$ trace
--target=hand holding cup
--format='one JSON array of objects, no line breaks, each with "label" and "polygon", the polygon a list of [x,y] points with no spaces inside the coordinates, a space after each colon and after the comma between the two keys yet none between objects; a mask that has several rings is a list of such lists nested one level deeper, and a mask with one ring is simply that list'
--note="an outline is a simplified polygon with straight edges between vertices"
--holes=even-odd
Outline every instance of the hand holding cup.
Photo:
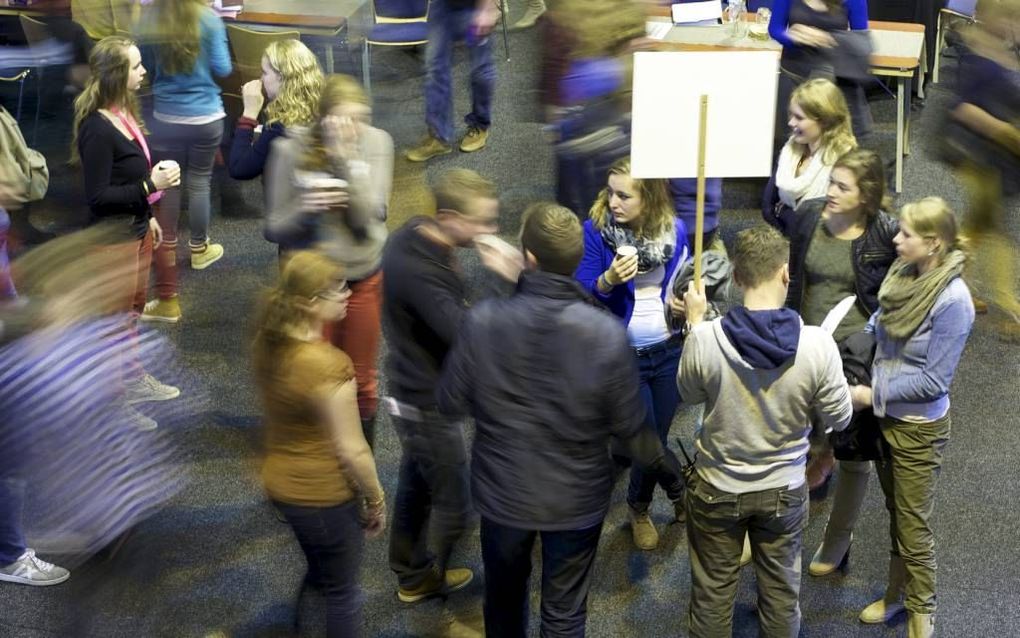
[{"label": "hand holding cup", "polygon": [[155,165],[150,174],[150,178],[158,191],[160,191],[179,186],[181,178],[181,171],[178,163],[172,160],[162,160]]},{"label": "hand holding cup", "polygon": [[617,248],[616,255],[608,270],[603,275],[606,282],[615,287],[632,280],[638,274],[638,262],[637,249],[633,246],[621,246]]}]

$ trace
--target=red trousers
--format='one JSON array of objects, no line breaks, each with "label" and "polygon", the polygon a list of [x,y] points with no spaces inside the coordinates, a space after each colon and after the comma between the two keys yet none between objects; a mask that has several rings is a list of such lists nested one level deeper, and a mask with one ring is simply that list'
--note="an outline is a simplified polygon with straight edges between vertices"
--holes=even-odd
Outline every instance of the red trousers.
[{"label": "red trousers", "polygon": [[347,315],[342,321],[326,325],[324,329],[325,336],[332,344],[345,352],[353,360],[358,388],[358,402],[360,415],[363,420],[371,419],[376,415],[378,403],[378,377],[377,360],[381,334],[382,272],[378,271],[365,279],[350,283],[352,294],[348,303]]}]

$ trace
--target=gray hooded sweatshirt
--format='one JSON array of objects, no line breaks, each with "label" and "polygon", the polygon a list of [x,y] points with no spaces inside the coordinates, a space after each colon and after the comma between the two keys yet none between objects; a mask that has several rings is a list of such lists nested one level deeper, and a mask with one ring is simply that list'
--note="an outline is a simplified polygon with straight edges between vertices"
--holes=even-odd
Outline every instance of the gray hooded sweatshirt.
[{"label": "gray hooded sweatshirt", "polygon": [[697,325],[685,341],[678,377],[679,390],[685,404],[706,403],[704,419],[695,439],[698,456],[695,464],[700,477],[716,488],[731,493],[751,493],[770,489],[799,487],[805,480],[806,458],[813,421],[825,429],[841,430],[848,425],[852,415],[852,405],[837,346],[830,334],[821,328],[803,325],[798,315],[788,309],[751,312],[740,305],[719,319]]}]

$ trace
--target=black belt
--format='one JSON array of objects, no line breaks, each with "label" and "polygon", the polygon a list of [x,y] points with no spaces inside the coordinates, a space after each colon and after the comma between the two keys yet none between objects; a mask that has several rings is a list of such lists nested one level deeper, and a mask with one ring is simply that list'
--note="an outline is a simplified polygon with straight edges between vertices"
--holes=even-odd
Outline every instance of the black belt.
[{"label": "black belt", "polygon": [[682,343],[682,336],[679,334],[673,334],[668,339],[649,346],[633,348],[634,354],[639,357],[649,355],[666,349],[674,345]]}]

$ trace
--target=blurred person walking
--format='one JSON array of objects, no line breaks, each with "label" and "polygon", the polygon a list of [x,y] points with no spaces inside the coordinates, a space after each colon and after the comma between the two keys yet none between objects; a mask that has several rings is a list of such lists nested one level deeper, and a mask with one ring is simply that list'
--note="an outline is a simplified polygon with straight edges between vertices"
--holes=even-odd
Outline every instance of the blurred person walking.
[{"label": "blurred person walking", "polygon": [[[119,231],[105,250],[120,252],[136,266],[123,298],[117,300],[117,312],[131,312],[132,331],[138,316],[144,311],[153,249],[162,242],[162,228],[152,214],[152,204],[159,200],[165,190],[180,185],[180,167],[163,162],[153,166],[148,144],[142,128],[136,93],[146,73],[138,47],[129,39],[111,35],[97,43],[90,56],[90,79],[74,103],[72,161],[81,167],[86,195],[93,223],[102,220],[111,222]],[[169,400],[181,395],[178,388],[161,383],[129,358],[125,371],[128,403]],[[145,427],[155,427],[155,422],[146,422]],[[148,418],[139,415],[140,421]]]},{"label": "blurred person walking", "polygon": [[[576,272],[576,278],[584,289],[605,306],[626,326],[628,339],[639,371],[639,393],[645,408],[645,424],[665,445],[680,399],[675,383],[683,340],[669,328],[667,313],[678,316],[682,311],[682,300],[673,297],[670,287],[675,273],[689,257],[686,227],[676,216],[666,180],[631,178],[629,157],[614,162],[609,172],[607,186],[592,206],[588,220],[584,222],[584,253]],[[627,498],[634,544],[643,551],[657,548],[659,535],[649,511],[656,483],[655,477],[647,474],[639,467],[632,467]]]},{"label": "blurred person walking", "polygon": [[[115,223],[101,224],[48,242],[16,260],[14,271],[27,303],[3,309],[4,345],[0,350],[0,482],[5,490],[0,498],[2,539],[0,543],[0,580],[33,585],[53,584],[67,579],[67,571],[40,560],[24,543],[27,536],[38,551],[58,554],[70,565],[79,565],[104,548],[117,547],[135,526],[159,508],[182,487],[184,474],[167,439],[146,429],[129,403],[128,389],[115,381],[122,373],[122,359],[131,358],[169,373],[174,364],[165,343],[157,333],[131,334],[120,301],[134,284],[135,260],[131,252],[106,249],[113,235],[123,232]],[[22,554],[5,567],[7,557],[20,550]],[[186,417],[177,405],[177,416]]]},{"label": "blurred person walking", "polygon": [[[205,269],[223,256],[224,247],[209,240],[211,178],[216,155],[223,133],[224,111],[220,88],[214,79],[228,76],[232,69],[225,28],[221,19],[203,0],[156,0],[141,24],[143,63],[152,70],[151,81],[154,98],[153,119],[151,123],[154,156],[175,162],[182,172],[187,193],[190,234],[189,246],[191,267],[196,270]],[[156,215],[164,234],[162,244],[155,250],[157,298],[147,303],[141,318],[150,321],[176,323],[182,316],[178,294],[176,250],[178,222],[181,210],[181,187],[175,187],[167,190],[156,208]]]},{"label": "blurred person walking", "polygon": [[492,121],[492,103],[496,79],[496,68],[493,60],[490,33],[499,15],[496,0],[431,0],[428,11],[428,43],[426,47],[426,80],[424,89],[428,134],[415,146],[405,151],[405,157],[411,162],[422,162],[451,152],[454,133],[454,101],[452,73],[454,44],[463,41],[469,53],[471,66],[470,77],[473,110],[464,118],[468,128],[458,147],[463,152],[474,152],[483,149],[486,145]]},{"label": "blurred person walking", "polygon": [[635,360],[620,321],[600,310],[572,276],[585,250],[581,225],[573,211],[552,203],[537,203],[524,213],[521,241],[527,266],[511,298],[483,301],[467,313],[454,348],[446,360],[437,396],[442,412],[468,411],[477,423],[472,452],[472,498],[482,516],[481,541],[486,574],[484,611],[487,636],[525,637],[528,633],[529,587],[534,543],[541,536],[542,556],[541,635],[546,636],[584,635],[588,595],[602,524],[610,504],[614,467],[609,451],[611,438],[647,471],[673,486],[671,498],[678,499],[684,494],[679,463],[646,425]]},{"label": "blurred person walking", "polygon": [[[236,126],[231,144],[228,161],[229,175],[236,180],[251,180],[264,175],[274,141],[284,136],[288,130],[303,132],[316,121],[323,82],[323,75],[316,56],[301,42],[295,39],[272,42],[268,45],[261,60],[262,78],[248,82],[242,86],[243,113]],[[281,251],[308,248],[316,241],[316,219],[305,218],[306,225],[287,235],[272,232],[267,221],[264,233],[268,240],[278,244]],[[265,192],[267,206],[272,210],[269,193]],[[259,120],[264,108],[264,123],[260,125]],[[261,126],[261,132],[256,135],[256,128]]]},{"label": "blurred person walking", "polygon": [[312,224],[318,227],[316,248],[344,267],[352,294],[343,321],[325,323],[327,339],[352,358],[357,375],[358,402],[365,438],[373,445],[378,399],[377,361],[381,329],[382,279],[381,265],[383,248],[388,234],[385,223],[392,186],[394,145],[389,133],[371,126],[371,106],[359,83],[348,75],[334,75],[327,78],[322,92],[317,121],[309,131],[293,130],[274,144],[268,175],[268,226],[273,235],[291,235]]},{"label": "blurred person walking", "polygon": [[[458,335],[468,306],[466,290],[454,249],[471,246],[498,230],[499,206],[495,184],[471,170],[457,169],[442,173],[433,189],[437,209],[435,217],[414,217],[392,234],[383,252],[383,324],[388,346],[386,365],[392,402],[390,408],[402,451],[390,536],[389,562],[398,579],[398,600],[411,603],[463,589],[474,578],[471,569],[447,567],[452,551],[468,525],[470,505],[467,453],[462,424],[439,414],[436,403],[436,389],[443,364]],[[517,278],[512,261],[479,244],[483,265],[502,273],[509,281]]]},{"label": "blurred person walking", "polygon": [[935,538],[930,524],[935,504],[935,491],[951,429],[949,390],[976,316],[968,287],[961,277],[967,257],[954,214],[943,199],[931,197],[905,205],[900,212],[900,229],[894,240],[898,255],[879,291],[879,309],[868,323],[877,340],[871,387],[855,385],[851,389],[856,410],[871,407],[879,420],[888,456],[876,465],[890,517],[891,553],[885,594],[860,612],[861,623],[883,624],[905,608],[908,613],[907,638],[928,638],[933,635],[937,608]]},{"label": "blurred person walking", "polygon": [[757,580],[759,625],[762,636],[796,638],[801,622],[799,603],[803,533],[808,517],[808,491],[804,474],[813,415],[822,428],[844,429],[852,417],[851,399],[837,347],[829,333],[819,327],[806,326],[794,310],[784,307],[789,285],[789,244],[775,229],[760,226],[739,232],[731,254],[735,281],[744,291],[743,305],[736,306],[719,319],[705,323],[706,300],[691,281],[684,299],[687,320],[692,327],[685,343],[678,379],[679,392],[687,404],[706,403],[703,422],[696,439],[698,459],[687,489],[687,525],[692,583],[689,608],[690,634],[698,638],[732,636],[733,609],[745,536],[749,536]]},{"label": "blurred person walking", "polygon": [[977,279],[986,287],[983,292],[1003,316],[997,325],[1001,336],[1012,341],[1020,340],[1020,301],[1017,297],[1017,244],[1010,236],[1005,223],[1007,201],[1015,201],[1020,191],[1020,3],[1016,0],[982,0],[977,7],[977,22],[965,32],[966,53],[960,59],[957,103],[950,110],[944,143],[957,174],[966,189],[969,200],[961,229],[973,245]]},{"label": "blurred person walking", "polygon": [[343,320],[351,293],[340,266],[321,254],[297,251],[287,262],[277,283],[265,299],[253,348],[253,366],[265,416],[265,455],[261,472],[264,488],[292,528],[309,564],[305,582],[322,588],[327,599],[327,637],[334,638],[360,637],[363,629],[362,611],[363,597],[358,582],[363,553],[363,537],[376,538],[385,530],[385,500],[370,447],[363,436],[357,412],[355,371],[350,358],[322,338],[324,324]]}]

